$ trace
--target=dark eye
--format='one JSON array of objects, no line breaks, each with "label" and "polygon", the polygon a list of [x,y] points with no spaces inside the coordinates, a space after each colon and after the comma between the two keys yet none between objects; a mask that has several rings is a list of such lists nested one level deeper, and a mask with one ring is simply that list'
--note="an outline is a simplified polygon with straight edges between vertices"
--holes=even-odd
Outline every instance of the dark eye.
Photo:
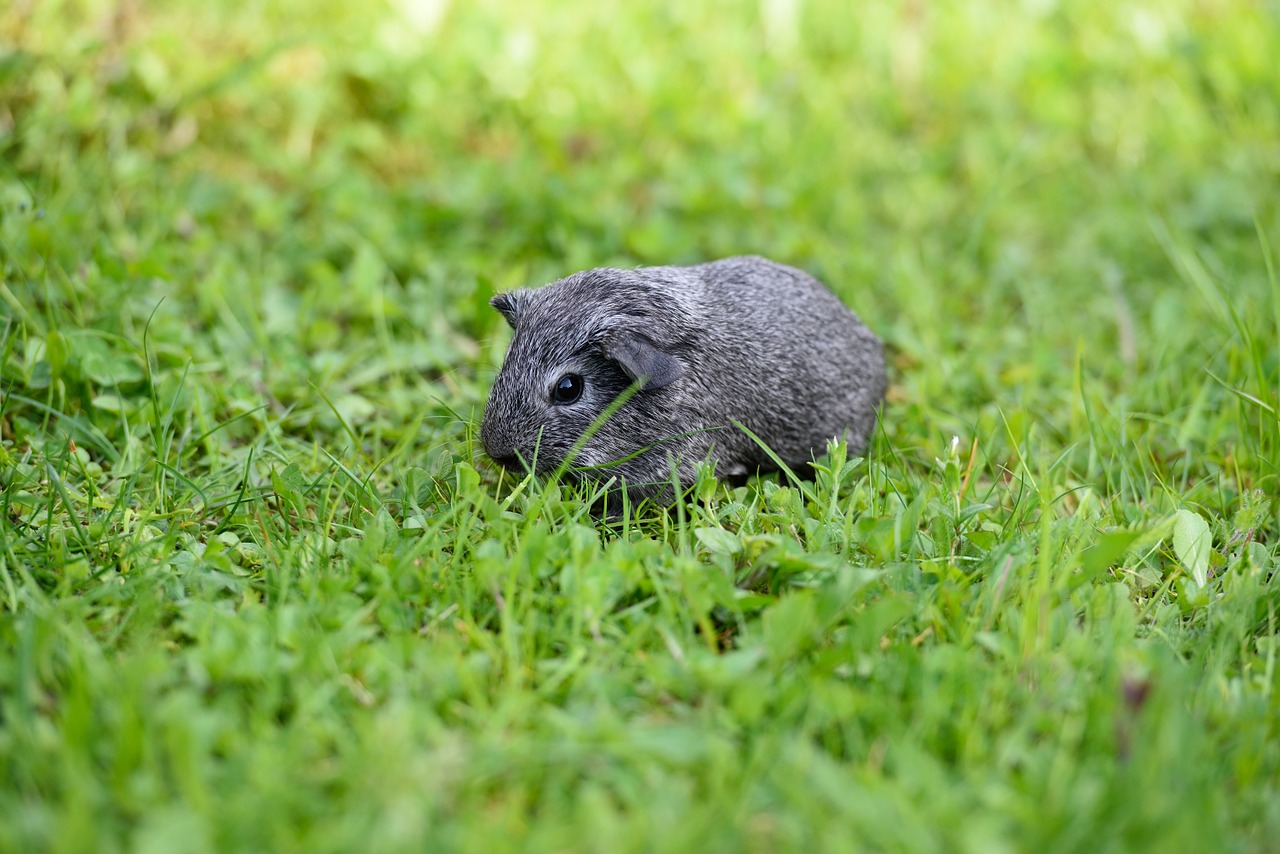
[{"label": "dark eye", "polygon": [[558,380],[552,394],[554,404],[566,405],[574,403],[581,397],[584,387],[584,381],[581,375],[571,373],[565,375]]}]

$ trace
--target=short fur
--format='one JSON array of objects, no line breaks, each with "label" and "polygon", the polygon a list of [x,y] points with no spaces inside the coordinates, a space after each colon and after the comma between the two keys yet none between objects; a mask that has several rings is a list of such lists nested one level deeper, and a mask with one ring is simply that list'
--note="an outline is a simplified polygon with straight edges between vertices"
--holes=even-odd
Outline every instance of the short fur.
[{"label": "short fur", "polygon": [[[574,444],[615,398],[638,379],[641,387],[592,435],[570,465],[571,476],[602,482],[617,476],[633,500],[652,498],[669,501],[673,465],[682,485],[690,485],[698,461],[712,459],[719,476],[740,476],[776,467],[764,451],[732,422],[744,424],[792,468],[805,467],[833,437],[845,438],[855,454],[865,450],[886,386],[882,344],[829,290],[805,272],[758,257],[744,255],[695,266],[588,270],[543,287],[498,295],[491,300],[515,331],[486,407],[480,436],[488,454],[505,467],[516,468],[526,463],[542,474],[560,467]],[[552,403],[556,381],[570,372],[586,380],[580,400],[567,406]]]}]

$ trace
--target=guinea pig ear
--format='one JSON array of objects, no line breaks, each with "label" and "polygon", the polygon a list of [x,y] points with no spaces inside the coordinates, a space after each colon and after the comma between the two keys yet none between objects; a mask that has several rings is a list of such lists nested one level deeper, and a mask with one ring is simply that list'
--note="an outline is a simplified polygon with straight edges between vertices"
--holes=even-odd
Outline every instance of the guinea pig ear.
[{"label": "guinea pig ear", "polygon": [[489,301],[491,306],[501,313],[513,330],[517,327],[518,321],[527,303],[528,291],[521,289],[495,295]]},{"label": "guinea pig ear", "polygon": [[620,365],[633,381],[639,380],[644,388],[658,388],[668,385],[683,376],[684,370],[679,361],[646,337],[634,332],[616,330],[607,334],[600,343],[600,349],[605,356]]}]

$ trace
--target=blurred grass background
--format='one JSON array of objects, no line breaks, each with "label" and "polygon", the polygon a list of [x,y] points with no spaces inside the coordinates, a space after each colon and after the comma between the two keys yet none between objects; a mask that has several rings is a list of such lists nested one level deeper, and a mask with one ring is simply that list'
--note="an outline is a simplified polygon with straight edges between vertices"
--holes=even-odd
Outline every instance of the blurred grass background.
[{"label": "blurred grass background", "polygon": [[[1,845],[74,849],[457,847],[1018,850],[1266,850],[1279,832],[1274,569],[1279,488],[1280,13],[1274,3],[1222,0],[945,3],[772,0],[671,4],[261,0],[247,3],[13,0],[0,11],[0,310],[3,314],[4,573],[0,697]],[[827,282],[888,342],[894,382],[873,459],[833,480],[829,509],[769,483],[713,492],[694,514],[621,534],[588,522],[577,503],[503,503],[471,437],[506,334],[487,297],[593,266],[697,262],[745,251],[804,267]],[[1192,510],[1213,527],[1213,584],[1187,587],[1186,555],[1161,533],[1175,510]],[[764,566],[774,580],[748,602],[734,591]],[[876,582],[835,571],[850,564],[886,573]],[[723,657],[703,641],[734,623]]]}]

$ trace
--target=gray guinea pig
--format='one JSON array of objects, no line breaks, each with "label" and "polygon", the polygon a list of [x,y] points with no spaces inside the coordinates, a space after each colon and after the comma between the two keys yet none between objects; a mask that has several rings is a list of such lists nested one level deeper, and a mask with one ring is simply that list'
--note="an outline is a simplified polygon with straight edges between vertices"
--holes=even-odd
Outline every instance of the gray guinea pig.
[{"label": "gray guinea pig", "polygon": [[808,273],[758,257],[744,255],[693,266],[586,270],[535,290],[518,290],[494,296],[491,302],[515,331],[485,409],[480,435],[486,452],[505,468],[531,467],[541,474],[563,465],[573,446],[616,398],[636,382],[639,389],[599,427],[570,462],[569,476],[599,482],[617,477],[632,499],[672,500],[672,470],[687,487],[700,460],[713,460],[717,476],[734,477],[777,467],[755,441],[734,425],[735,420],[751,430],[794,470],[806,467],[832,437],[846,438],[854,454],[865,450],[886,385],[882,343],[841,301]]}]

